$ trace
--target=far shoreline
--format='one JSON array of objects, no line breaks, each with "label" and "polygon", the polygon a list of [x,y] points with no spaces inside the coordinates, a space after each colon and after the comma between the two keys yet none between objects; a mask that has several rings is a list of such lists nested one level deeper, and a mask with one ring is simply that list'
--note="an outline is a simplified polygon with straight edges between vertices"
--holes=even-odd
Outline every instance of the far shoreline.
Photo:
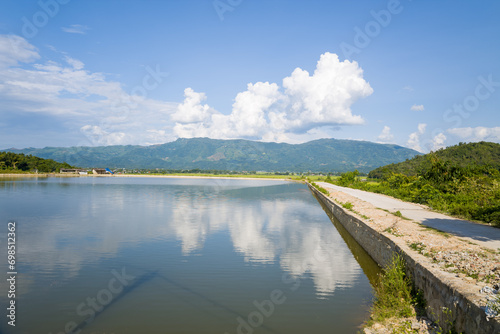
[{"label": "far shoreline", "polygon": [[37,174],[31,173],[13,173],[9,174],[5,173],[0,173],[0,179],[10,177],[18,178],[27,177],[40,177],[44,178],[49,177],[61,177],[65,178],[72,177],[135,177],[158,178],[174,178],[197,179],[228,179],[251,180],[263,180],[278,181],[299,182],[303,181],[289,178],[269,177],[265,177],[233,176],[234,177],[227,176],[223,176],[185,175],[159,175],[137,174],[115,174],[111,175],[107,174],[94,174],[82,175],[72,174],[50,173],[41,173]]}]

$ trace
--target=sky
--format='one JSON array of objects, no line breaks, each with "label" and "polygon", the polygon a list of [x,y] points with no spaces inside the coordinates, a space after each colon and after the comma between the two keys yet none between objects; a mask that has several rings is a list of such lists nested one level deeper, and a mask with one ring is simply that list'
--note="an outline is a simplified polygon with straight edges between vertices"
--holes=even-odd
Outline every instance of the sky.
[{"label": "sky", "polygon": [[401,145],[424,153],[461,142],[484,141],[500,142],[500,1],[472,1],[390,0],[386,1],[278,0],[169,0],[162,1],[103,0],[1,0],[0,5],[0,149],[56,146],[151,145],[173,141],[179,138],[201,137],[299,143],[322,138],[352,139]]}]

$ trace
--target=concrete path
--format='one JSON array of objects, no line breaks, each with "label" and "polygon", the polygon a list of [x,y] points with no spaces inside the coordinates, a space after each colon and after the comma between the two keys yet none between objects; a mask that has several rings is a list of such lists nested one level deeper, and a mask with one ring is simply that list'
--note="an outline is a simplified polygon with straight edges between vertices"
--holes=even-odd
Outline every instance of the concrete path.
[{"label": "concrete path", "polygon": [[497,250],[500,248],[500,228],[496,228],[451,217],[425,209],[421,205],[406,202],[384,195],[338,186],[323,182],[317,182],[317,184],[326,189],[332,189],[336,191],[340,191],[372,204],[376,207],[394,212],[399,211],[406,217],[430,227],[461,237],[482,246]]}]

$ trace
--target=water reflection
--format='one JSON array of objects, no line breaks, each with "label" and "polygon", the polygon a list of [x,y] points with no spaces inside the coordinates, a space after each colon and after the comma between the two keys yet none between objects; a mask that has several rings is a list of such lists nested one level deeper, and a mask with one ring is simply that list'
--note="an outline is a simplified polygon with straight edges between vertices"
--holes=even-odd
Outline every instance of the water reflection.
[{"label": "water reflection", "polygon": [[[113,258],[125,248],[158,241],[178,242],[183,256],[187,257],[202,254],[208,237],[221,233],[229,236],[233,249],[250,265],[279,264],[280,268],[294,276],[309,276],[313,281],[318,297],[323,298],[332,295],[338,287],[350,287],[362,271],[347,247],[335,247],[343,242],[341,236],[333,231],[331,224],[325,222],[324,213],[303,185],[279,182],[231,180],[227,181],[195,180],[168,180],[88,179],[55,179],[2,182],[0,220],[5,221],[15,219],[19,225],[18,234],[23,237],[19,243],[18,252],[26,273],[62,273],[63,277],[58,279],[68,279],[78,275],[84,266],[99,259]],[[19,290],[25,294],[30,292],[30,284]],[[0,257],[1,266],[6,266],[6,257]],[[25,283],[35,279],[26,277]]]}]

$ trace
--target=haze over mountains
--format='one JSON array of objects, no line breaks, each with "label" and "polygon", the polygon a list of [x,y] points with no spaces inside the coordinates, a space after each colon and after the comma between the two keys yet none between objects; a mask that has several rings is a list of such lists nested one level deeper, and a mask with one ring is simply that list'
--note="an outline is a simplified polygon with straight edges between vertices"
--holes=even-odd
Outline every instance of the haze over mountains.
[{"label": "haze over mountains", "polygon": [[391,144],[381,144],[363,141],[328,139],[322,139],[300,144],[292,144],[265,142],[259,142],[244,140],[217,140],[205,138],[179,139],[165,144],[147,146],[132,146],[68,147],[58,147],[11,149],[5,151],[28,154],[81,167],[100,167],[138,169],[160,168],[165,169],[197,169],[207,170],[214,169],[223,170],[244,171],[343,172],[357,169],[361,172],[368,172],[378,167],[393,163],[397,163],[411,158],[421,153],[414,150]]}]

